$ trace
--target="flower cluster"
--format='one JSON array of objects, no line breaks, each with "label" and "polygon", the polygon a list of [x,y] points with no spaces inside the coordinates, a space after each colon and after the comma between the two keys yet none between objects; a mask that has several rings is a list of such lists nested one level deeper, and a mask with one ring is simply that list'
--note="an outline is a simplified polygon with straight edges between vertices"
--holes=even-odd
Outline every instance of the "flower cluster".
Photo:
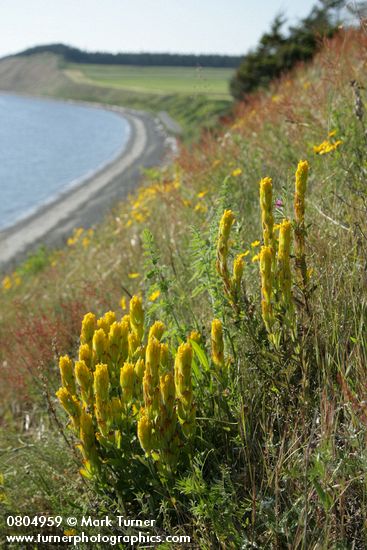
[{"label": "flower cluster", "polygon": [[[263,232],[263,245],[260,252],[260,270],[262,303],[262,315],[265,326],[269,334],[273,335],[275,322],[278,318],[281,327],[283,320],[292,323],[294,310],[292,293],[291,247],[293,234],[295,245],[295,266],[304,290],[307,282],[307,271],[305,255],[305,197],[309,166],[307,161],[299,161],[295,176],[294,211],[294,231],[292,231],[292,223],[287,218],[274,227],[272,209],[272,182],[270,178],[265,178],[260,181],[260,203]],[[275,229],[279,232],[277,239],[275,235]]]},{"label": "flower cluster", "polygon": [[[191,373],[192,353],[190,341],[181,344],[176,353],[172,355],[167,343],[162,342],[166,327],[158,320],[149,329],[146,342],[144,339],[145,330],[143,305],[141,297],[135,296],[130,300],[129,313],[118,320],[115,313],[110,311],[98,320],[93,313],[86,313],[82,323],[78,361],[74,361],[67,356],[60,357],[59,364],[62,386],[57,392],[57,397],[69,416],[71,427],[80,440],[80,447],[84,460],[84,474],[90,477],[98,474],[106,460],[110,449],[123,453],[122,441],[129,436],[131,446],[138,441],[147,458],[152,459],[160,472],[174,472],[184,440],[191,437],[195,431],[195,407]],[[136,435],[131,439],[131,427]]]},{"label": "flower cluster", "polygon": [[336,130],[334,130],[328,133],[328,139],[323,141],[323,142],[318,145],[313,146],[313,150],[316,154],[323,155],[324,155],[333,151],[337,149],[343,142],[339,139],[340,140],[331,141],[330,139],[334,137],[336,134]]}]

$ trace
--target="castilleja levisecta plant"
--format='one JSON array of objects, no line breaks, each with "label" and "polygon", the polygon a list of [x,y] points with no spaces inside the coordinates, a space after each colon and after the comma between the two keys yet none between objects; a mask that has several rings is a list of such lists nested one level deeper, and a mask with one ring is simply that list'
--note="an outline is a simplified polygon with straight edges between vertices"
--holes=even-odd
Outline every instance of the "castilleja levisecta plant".
[{"label": "castilleja levisecta plant", "polygon": [[[195,394],[198,384],[193,377],[194,352],[206,358],[204,363],[209,365],[203,336],[194,330],[186,340],[175,347],[165,340],[166,328],[162,321],[155,321],[150,327],[146,326],[142,298],[133,295],[130,302],[129,313],[118,320],[115,313],[110,311],[98,320],[93,313],[86,313],[82,323],[78,359],[74,361],[67,356],[61,357],[59,363],[62,386],[57,392],[58,399],[69,416],[71,428],[79,439],[84,465],[82,472],[85,477],[103,479],[108,471],[125,461],[125,468],[145,460],[160,477],[166,479],[175,474],[180,462],[185,462],[194,447],[197,411],[200,407]],[[295,222],[285,219],[274,225],[272,180],[268,176],[260,181],[260,204],[263,235],[263,243],[259,255],[261,290],[261,316],[271,342],[277,346],[288,329],[295,335],[295,304],[293,296],[292,251],[292,236],[294,240],[295,267],[299,284],[304,289],[307,282],[307,273],[305,255],[305,197],[308,169],[307,161],[301,161],[297,167],[294,204]],[[242,309],[250,303],[247,296],[245,301],[244,276],[247,252],[234,256],[232,271],[229,266],[231,245],[230,236],[235,217],[231,210],[225,210],[220,221],[216,246],[216,270],[222,281],[224,294],[236,313],[237,322]],[[225,341],[226,326],[221,319],[216,318],[211,323],[210,340],[211,370],[210,379],[220,383],[229,379],[232,359],[226,352]]]},{"label": "castilleja levisecta plant", "polygon": [[[273,202],[273,186],[271,177],[266,177],[261,180],[259,185],[261,218],[263,243],[258,257],[254,258],[259,260],[261,287],[261,311],[264,324],[271,340],[275,343],[279,341],[279,336],[286,327],[290,327],[294,334],[295,328],[294,319],[295,307],[292,291],[292,287],[294,283],[291,266],[291,245],[294,237],[294,255],[297,280],[301,290],[305,291],[308,283],[308,275],[305,252],[305,197],[308,173],[308,161],[300,161],[297,168],[295,179],[294,210],[294,222],[284,218],[279,224],[274,225]],[[224,292],[232,306],[235,305],[238,311],[238,300],[241,293],[241,287],[245,266],[245,259],[246,253],[237,255],[233,263],[233,277],[229,277],[229,252],[230,232],[235,220],[232,210],[225,210],[219,225],[217,244],[217,254],[216,269],[223,282]],[[213,357],[214,363],[219,364],[219,357]]]},{"label": "castilleja levisecta plant", "polygon": [[[146,341],[144,335],[146,331],[142,298],[135,296],[131,298],[129,314],[118,320],[113,312],[108,312],[98,321],[93,313],[88,313],[84,316],[80,337],[79,358],[74,361],[67,356],[60,357],[59,364],[62,385],[56,394],[61,404],[70,417],[70,426],[80,441],[80,448],[84,461],[83,475],[90,478],[103,476],[103,469],[123,454],[125,459],[132,460],[142,453],[154,466],[159,474],[167,476],[175,472],[176,466],[188,443],[195,434],[196,406],[194,396],[192,374],[193,351],[190,341],[200,342],[201,335],[194,330],[186,342],[181,343],[173,354],[167,343],[161,341],[165,332],[165,325],[159,320],[150,325]],[[224,363],[224,350],[223,337],[218,337],[213,344],[213,355],[215,365]]]}]

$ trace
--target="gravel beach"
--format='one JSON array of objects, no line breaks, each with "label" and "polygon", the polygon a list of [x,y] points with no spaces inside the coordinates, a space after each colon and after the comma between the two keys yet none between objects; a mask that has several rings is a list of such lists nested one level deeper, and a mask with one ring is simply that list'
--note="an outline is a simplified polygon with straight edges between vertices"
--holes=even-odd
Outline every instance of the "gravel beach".
[{"label": "gravel beach", "polygon": [[146,113],[114,106],[99,106],[120,114],[129,122],[131,129],[129,141],[123,152],[119,157],[76,187],[69,190],[52,202],[39,208],[36,213],[20,221],[15,225],[0,232],[0,269],[5,270],[12,267],[32,250],[43,244],[47,246],[61,246],[74,227],[88,227],[100,221],[109,209],[119,200],[123,199],[139,182],[143,168],[154,166],[164,162],[175,145],[174,139],[168,137],[161,123]]}]

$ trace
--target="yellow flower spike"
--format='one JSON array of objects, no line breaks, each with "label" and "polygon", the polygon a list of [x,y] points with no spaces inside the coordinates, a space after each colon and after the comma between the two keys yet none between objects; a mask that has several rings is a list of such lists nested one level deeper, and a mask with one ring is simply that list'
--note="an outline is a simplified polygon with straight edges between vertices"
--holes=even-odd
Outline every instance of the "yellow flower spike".
[{"label": "yellow flower spike", "polygon": [[120,322],[114,322],[110,327],[108,336],[109,346],[109,353],[111,358],[113,362],[121,361],[123,362],[127,360],[128,354],[128,345],[129,325],[125,320]]},{"label": "yellow flower spike", "polygon": [[241,254],[237,255],[234,261],[233,268],[233,273],[232,282],[233,288],[235,293],[238,293],[239,290],[241,285],[241,282],[243,275],[245,263],[243,258],[244,254]]},{"label": "yellow flower spike", "polygon": [[188,340],[192,340],[197,343],[200,344],[202,340],[202,336],[201,335],[197,330],[193,330],[190,334],[188,338]]},{"label": "yellow flower spike", "polygon": [[150,294],[149,299],[149,300],[153,302],[157,300],[160,296],[160,294],[161,294],[159,290],[158,290],[154,291],[154,292]]},{"label": "yellow flower spike", "polygon": [[97,328],[102,328],[107,336],[109,333],[111,325],[116,322],[116,316],[115,312],[111,311],[107,311],[97,322]]},{"label": "yellow flower spike", "polygon": [[161,340],[162,337],[165,330],[165,326],[164,323],[158,320],[158,321],[153,322],[155,323],[150,327],[149,333],[148,340],[153,337],[157,338],[157,340]]},{"label": "yellow flower spike", "polygon": [[230,294],[230,286],[229,273],[227,264],[229,244],[229,238],[231,229],[235,219],[233,212],[230,210],[225,210],[223,214],[219,225],[217,245],[217,252],[216,267],[217,271],[222,278],[226,292]]},{"label": "yellow flower spike", "polygon": [[80,436],[82,451],[85,460],[89,462],[93,468],[99,468],[100,464],[99,460],[96,446],[95,433],[92,416],[86,411],[82,409],[80,417]]},{"label": "yellow flower spike", "polygon": [[261,280],[262,302],[262,314],[265,325],[269,333],[271,333],[271,329],[274,321],[272,309],[272,290],[273,286],[272,273],[272,262],[273,258],[272,249],[267,246],[262,246],[260,254],[260,268]]},{"label": "yellow flower spike", "polygon": [[130,302],[130,321],[131,327],[140,344],[143,336],[144,328],[144,314],[142,301],[141,297],[134,295]]},{"label": "yellow flower spike", "polygon": [[146,454],[149,454],[152,449],[152,424],[149,418],[144,410],[138,422],[137,432],[139,441],[142,448]]},{"label": "yellow flower spike", "polygon": [[176,354],[174,369],[174,377],[176,393],[178,401],[177,410],[177,414],[185,436],[188,437],[193,434],[195,423],[195,407],[193,403],[192,378],[192,346],[187,342],[180,345]]},{"label": "yellow flower spike", "polygon": [[92,343],[94,352],[95,352],[97,362],[103,361],[108,350],[108,340],[104,329],[100,328],[94,332]]},{"label": "yellow flower spike", "polygon": [[129,333],[128,338],[128,348],[129,352],[128,356],[130,360],[132,360],[139,347],[139,342],[135,333]]},{"label": "yellow flower spike", "polygon": [[82,399],[85,405],[91,406],[93,401],[93,374],[88,368],[84,360],[75,362],[75,373],[76,379],[81,389]]},{"label": "yellow flower spike", "polygon": [[145,368],[145,362],[143,358],[139,358],[136,362],[135,365],[135,369],[134,367],[136,377],[138,380],[138,381],[142,382],[144,376]]},{"label": "yellow flower spike", "polygon": [[121,422],[122,418],[123,409],[123,405],[119,397],[115,396],[111,399],[110,405],[112,421],[115,425],[119,426]]},{"label": "yellow flower spike", "polygon": [[172,412],[173,410],[175,399],[175,387],[174,376],[172,372],[167,372],[169,373],[163,374],[160,378],[160,386],[161,398],[163,403],[168,411]]},{"label": "yellow flower spike", "polygon": [[213,319],[211,326],[211,343],[212,357],[214,364],[218,367],[224,367],[224,346],[223,331],[222,322],[218,319]]},{"label": "yellow flower spike", "polygon": [[74,375],[73,362],[68,355],[66,355],[59,358],[59,367],[61,378],[62,386],[64,386],[72,395],[76,395],[76,388]]},{"label": "yellow flower spike", "polygon": [[232,226],[235,220],[235,216],[231,210],[225,210],[222,216],[220,223],[219,229],[220,235],[224,238],[222,239],[228,240]]},{"label": "yellow flower spike", "polygon": [[297,168],[295,178],[295,189],[294,206],[296,222],[299,223],[304,223],[305,205],[305,196],[307,185],[308,173],[309,169],[309,165],[307,161],[300,161]]},{"label": "yellow flower spike", "polygon": [[123,311],[126,310],[127,306],[127,302],[125,297],[123,296],[120,301],[120,306]]},{"label": "yellow flower spike", "polygon": [[260,241],[258,240],[256,240],[251,243],[251,247],[258,247],[260,245]]},{"label": "yellow flower spike", "polygon": [[123,401],[128,404],[132,399],[134,386],[135,376],[134,365],[131,363],[125,363],[123,367],[121,368],[120,373],[120,384],[123,391]]},{"label": "yellow flower spike", "polygon": [[108,368],[107,364],[97,364],[94,374],[94,383],[95,405],[95,411],[98,424],[102,434],[107,436],[108,432],[107,422],[110,415],[109,400],[109,385],[110,387]]},{"label": "yellow flower spike", "polygon": [[188,343],[182,343],[179,347],[176,354],[174,370],[176,394],[179,399],[182,403],[185,409],[189,409],[191,405],[193,396],[192,393],[192,379],[191,375],[192,363],[192,346]]},{"label": "yellow flower spike", "polygon": [[[140,274],[136,272],[128,274],[128,278],[133,279],[139,278],[140,276]],[[142,221],[144,221],[143,219]]]},{"label": "yellow flower spike", "polygon": [[296,225],[295,230],[295,246],[296,266],[299,278],[305,287],[307,283],[307,270],[305,254],[305,223],[304,219],[305,213],[305,195],[307,187],[307,181],[308,177],[309,165],[307,161],[300,161],[298,165],[295,177],[295,185],[294,208]]},{"label": "yellow flower spike", "polygon": [[260,254],[256,254],[258,255],[254,255],[251,260],[253,264],[254,263],[256,262],[259,261],[260,257]]},{"label": "yellow flower spike", "polygon": [[177,429],[177,417],[175,409],[175,389],[174,376],[172,371],[164,374],[160,377],[160,411],[158,419],[156,431],[157,431],[158,446],[161,452],[161,459],[168,464],[172,462],[168,457],[174,450],[174,445],[173,438],[175,437]]},{"label": "yellow flower spike", "polygon": [[278,257],[278,262],[279,286],[282,294],[282,300],[288,309],[292,308],[291,290],[292,284],[292,279],[290,265],[290,256],[291,244],[292,228],[290,220],[284,220],[280,226],[279,234]]},{"label": "yellow flower spike", "polygon": [[143,381],[143,386],[144,400],[147,411],[150,414],[157,412],[158,404],[158,394],[157,396],[159,381],[159,374],[160,354],[161,346],[158,340],[154,337],[149,339],[146,351],[146,366]]},{"label": "yellow flower spike", "polygon": [[82,344],[91,344],[94,332],[96,328],[96,316],[92,313],[87,313],[84,317],[82,322],[82,326],[80,339]]},{"label": "yellow flower spike", "polygon": [[74,429],[79,430],[81,409],[80,404],[76,397],[69,392],[65,387],[61,387],[56,393],[58,399],[65,410],[69,415],[73,423]]},{"label": "yellow flower spike", "polygon": [[270,177],[266,177],[260,180],[260,203],[262,223],[264,246],[273,246],[273,229],[274,221],[272,211],[272,180]]},{"label": "yellow flower spike", "polygon": [[88,344],[81,344],[79,348],[79,359],[80,361],[84,361],[87,366],[90,370],[93,370],[93,354],[91,349]]},{"label": "yellow flower spike", "polygon": [[96,369],[94,373],[94,392],[96,397],[102,401],[108,401],[109,393],[109,377],[108,368],[106,364],[97,364]]},{"label": "yellow flower spike", "polygon": [[170,355],[168,344],[164,343],[160,343],[160,363],[162,367],[163,370],[166,370],[171,366]]}]

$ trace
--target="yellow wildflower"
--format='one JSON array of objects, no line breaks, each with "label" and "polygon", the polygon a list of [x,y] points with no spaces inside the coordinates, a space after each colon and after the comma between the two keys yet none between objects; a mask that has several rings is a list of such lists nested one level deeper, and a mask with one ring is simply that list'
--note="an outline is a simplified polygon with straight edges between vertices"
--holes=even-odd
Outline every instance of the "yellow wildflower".
[{"label": "yellow wildflower", "polygon": [[138,421],[138,437],[140,444],[142,448],[147,454],[151,451],[152,447],[152,424],[149,418],[144,409],[143,408],[141,417]]},{"label": "yellow wildflower", "polygon": [[213,361],[216,366],[220,367],[224,366],[224,350],[223,329],[221,321],[218,319],[213,319],[211,327],[211,343],[212,357]]},{"label": "yellow wildflower", "polygon": [[149,300],[153,302],[157,300],[159,298],[160,294],[161,294],[159,290],[154,291],[149,297]]},{"label": "yellow wildflower", "polygon": [[242,169],[238,168],[234,170],[233,170],[231,174],[232,177],[237,177],[241,175],[242,173]]},{"label": "yellow wildflower", "polygon": [[254,262],[259,261],[260,255],[258,254],[253,256],[251,261],[254,263]]},{"label": "yellow wildflower", "polygon": [[126,298],[123,296],[120,301],[120,306],[122,310],[126,310],[127,306]]},{"label": "yellow wildflower", "polygon": [[256,247],[260,245],[260,241],[258,240],[256,240],[251,243],[251,247],[255,248]]},{"label": "yellow wildflower", "polygon": [[90,239],[88,237],[84,237],[82,240],[82,245],[85,249],[86,248],[88,247],[90,243]]},{"label": "yellow wildflower", "polygon": [[201,212],[204,213],[207,211],[207,206],[205,204],[199,203],[195,206],[195,209],[193,209],[197,212]]},{"label": "yellow wildflower", "polygon": [[197,197],[201,199],[202,198],[206,196],[208,192],[208,190],[204,190],[200,192],[197,195]]},{"label": "yellow wildflower", "polygon": [[334,142],[330,142],[329,140],[325,140],[320,144],[318,145],[313,147],[313,149],[316,154],[323,155],[335,150],[338,147],[343,143],[342,140],[338,140]]},{"label": "yellow wildflower", "polygon": [[4,277],[2,284],[4,290],[10,290],[10,289],[12,286],[12,282],[10,277],[8,276]]},{"label": "yellow wildflower", "polygon": [[260,202],[262,221],[263,233],[263,237],[265,246],[273,246],[273,229],[274,221],[272,211],[272,180],[270,177],[266,177],[260,180]]},{"label": "yellow wildflower", "polygon": [[136,272],[128,274],[128,276],[130,279],[134,279],[140,277],[140,274]]}]

